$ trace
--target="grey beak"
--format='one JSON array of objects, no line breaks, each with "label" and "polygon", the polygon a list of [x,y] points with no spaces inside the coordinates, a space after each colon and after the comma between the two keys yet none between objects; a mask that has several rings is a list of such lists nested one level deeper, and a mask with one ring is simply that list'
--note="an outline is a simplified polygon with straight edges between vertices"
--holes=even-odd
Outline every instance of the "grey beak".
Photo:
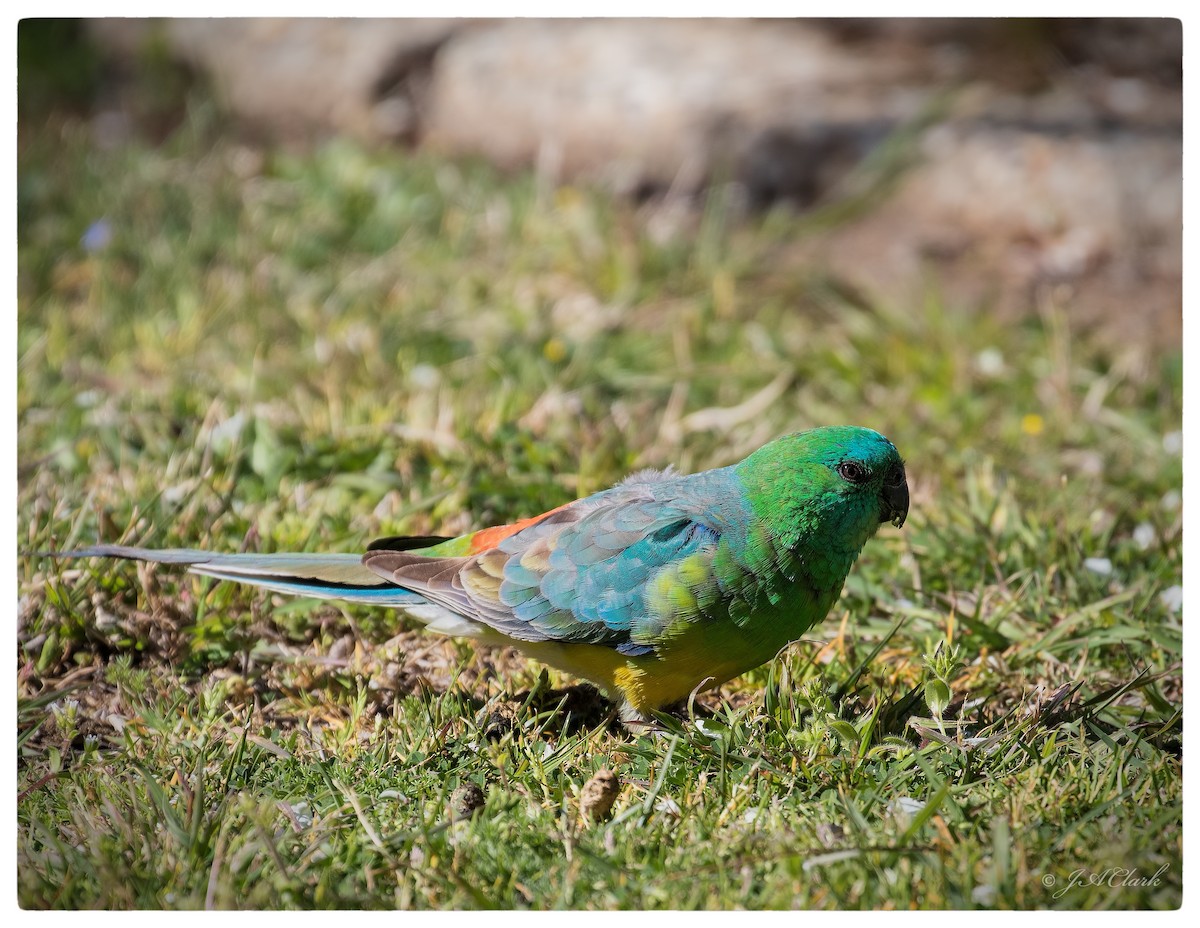
[{"label": "grey beak", "polygon": [[906,480],[902,480],[898,485],[883,487],[880,494],[880,522],[890,522],[898,528],[902,527],[906,519],[909,508],[909,489]]}]

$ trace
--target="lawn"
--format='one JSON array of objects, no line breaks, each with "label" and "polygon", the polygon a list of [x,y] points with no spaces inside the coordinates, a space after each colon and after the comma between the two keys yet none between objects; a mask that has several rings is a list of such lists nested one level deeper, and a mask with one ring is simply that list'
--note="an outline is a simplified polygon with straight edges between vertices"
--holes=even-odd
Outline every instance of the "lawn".
[{"label": "lawn", "polygon": [[[920,296],[864,292],[794,258],[794,244],[823,226],[784,210],[744,216],[721,185],[690,211],[665,203],[634,204],[477,164],[335,141],[303,148],[240,141],[201,96],[159,144],[134,136],[99,146],[85,120],[60,115],[21,137],[18,182],[18,899],[25,908],[1173,908],[1182,895],[1181,352],[1105,343],[1072,325],[1066,294],[1039,292],[1018,321],[944,299],[933,276]],[[234,551],[357,551],[379,534],[455,533],[539,513],[653,465],[691,471],[732,463],[775,435],[834,422],[867,425],[886,433],[905,455],[914,502],[902,532],[885,526],[865,550],[828,619],[766,666],[699,698],[650,734],[628,734],[591,690],[519,656],[424,634],[397,613],[286,598],[121,562],[53,562],[28,553],[104,541]],[[594,823],[578,809],[584,782],[607,766],[622,784],[610,816]]]}]

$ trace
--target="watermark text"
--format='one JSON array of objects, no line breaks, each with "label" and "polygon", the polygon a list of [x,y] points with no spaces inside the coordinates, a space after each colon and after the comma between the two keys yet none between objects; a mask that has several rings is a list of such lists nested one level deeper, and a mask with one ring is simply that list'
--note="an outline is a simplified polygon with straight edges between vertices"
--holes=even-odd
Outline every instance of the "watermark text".
[{"label": "watermark text", "polygon": [[1056,899],[1079,887],[1093,886],[1117,888],[1140,887],[1158,887],[1163,881],[1163,875],[1169,868],[1170,864],[1164,864],[1152,873],[1144,873],[1137,868],[1113,867],[1098,871],[1081,868],[1071,871],[1065,878],[1048,873],[1042,876],[1041,881],[1045,887],[1054,889],[1052,896]]}]

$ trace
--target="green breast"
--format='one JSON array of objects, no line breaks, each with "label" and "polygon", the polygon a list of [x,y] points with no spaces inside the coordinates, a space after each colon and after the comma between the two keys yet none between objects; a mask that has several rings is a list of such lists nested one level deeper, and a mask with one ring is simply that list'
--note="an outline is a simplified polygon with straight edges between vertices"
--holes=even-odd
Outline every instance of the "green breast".
[{"label": "green breast", "polygon": [[[812,626],[824,618],[841,590],[840,581],[835,588],[815,589],[790,563],[786,569],[774,566],[755,574],[742,573],[740,577],[727,576],[726,594],[709,603],[704,615],[679,616],[666,627],[656,645],[656,654],[635,661],[654,681],[646,681],[664,701],[681,698],[706,681],[705,687],[717,685],[771,660],[785,645],[802,637]],[[723,563],[719,549],[713,567]]]}]

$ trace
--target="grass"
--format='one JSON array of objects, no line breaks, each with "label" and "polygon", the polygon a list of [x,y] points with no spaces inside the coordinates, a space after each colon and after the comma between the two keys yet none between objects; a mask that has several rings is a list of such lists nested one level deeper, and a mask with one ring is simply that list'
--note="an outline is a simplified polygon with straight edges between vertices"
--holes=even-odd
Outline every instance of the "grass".
[{"label": "grass", "polygon": [[[25,908],[493,908],[1169,908],[1182,900],[1182,625],[1169,591],[1181,583],[1181,354],[1102,344],[1071,326],[1062,293],[1038,293],[1025,320],[1001,323],[981,307],[946,305],[932,279],[922,297],[865,293],[793,258],[793,243],[816,231],[785,211],[740,218],[719,188],[693,214],[497,173],[485,166],[334,142],[301,153],[234,142],[201,99],[164,143],[94,148],[84,122],[62,117],[23,135],[19,154],[18,547],[26,552],[103,541],[234,550],[357,550],[377,534],[454,532],[532,514],[603,487],[641,466],[707,467],[728,464],[775,435],[818,424],[853,422],[885,431],[906,455],[914,496],[909,524],[870,543],[829,618],[771,664],[698,699],[689,720],[664,719],[664,735],[636,737],[607,722],[592,693],[519,657],[420,634],[393,613],[286,599],[127,564],[18,558],[18,898]],[[583,783],[605,766],[623,783],[610,818],[588,824],[577,809]],[[455,812],[457,790],[473,783],[485,797],[472,816]]]}]

